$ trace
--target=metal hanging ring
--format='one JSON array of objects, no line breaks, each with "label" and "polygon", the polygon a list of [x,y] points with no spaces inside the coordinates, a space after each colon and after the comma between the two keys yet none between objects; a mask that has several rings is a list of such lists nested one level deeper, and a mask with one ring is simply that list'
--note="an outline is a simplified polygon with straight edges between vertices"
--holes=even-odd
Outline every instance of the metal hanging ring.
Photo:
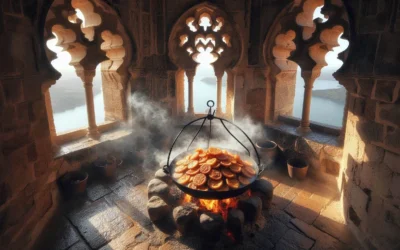
[{"label": "metal hanging ring", "polygon": [[[214,101],[210,100],[207,102],[207,106],[211,108],[215,106],[215,105]],[[212,104],[211,105],[209,104],[211,101]]]}]

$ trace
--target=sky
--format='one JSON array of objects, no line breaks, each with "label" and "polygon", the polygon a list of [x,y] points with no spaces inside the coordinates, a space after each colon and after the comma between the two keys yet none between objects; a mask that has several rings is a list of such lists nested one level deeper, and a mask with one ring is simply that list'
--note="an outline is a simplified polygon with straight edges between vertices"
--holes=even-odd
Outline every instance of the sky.
[{"label": "sky", "polygon": [[[51,62],[54,68],[62,73],[62,77],[55,85],[50,88],[53,110],[55,114],[54,116],[57,132],[61,132],[87,126],[87,119],[73,119],[77,116],[81,117],[86,114],[86,108],[83,85],[80,79],[76,76],[75,69],[69,64],[71,57],[69,53],[65,51],[60,47],[56,46],[57,38],[47,41],[48,48],[57,54],[57,58]],[[198,100],[195,100],[195,112],[203,112],[203,109],[206,109],[205,104],[197,107],[196,103],[205,103],[207,99],[212,99],[216,100],[216,86],[207,85],[199,81],[204,77],[215,77],[212,67],[209,65],[200,65],[194,82],[200,82],[193,87]],[[339,46],[333,49],[333,51],[327,53],[326,58],[328,65],[322,69],[322,75],[325,80],[330,80],[335,81],[331,74],[340,68],[343,62],[337,58],[338,53],[344,51],[350,43],[346,40],[339,38]],[[104,101],[102,96],[100,67],[98,67],[94,81],[93,80],[96,106],[96,121],[99,123],[104,122]],[[322,6],[317,8],[314,14],[314,19],[320,17],[324,22],[328,20],[320,13]],[[226,96],[223,94],[222,102],[224,109],[226,102]],[[226,85],[224,84],[222,92],[226,94]],[[226,73],[222,82],[226,83]],[[185,96],[187,96],[187,88],[185,88]],[[185,98],[186,105],[187,107],[187,98]],[[185,83],[187,81],[185,76]]]}]

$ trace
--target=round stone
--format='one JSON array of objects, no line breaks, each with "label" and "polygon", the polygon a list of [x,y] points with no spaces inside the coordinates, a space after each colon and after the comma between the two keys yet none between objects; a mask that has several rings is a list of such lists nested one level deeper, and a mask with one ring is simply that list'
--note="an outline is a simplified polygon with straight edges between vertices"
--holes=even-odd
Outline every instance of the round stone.
[{"label": "round stone", "polygon": [[254,195],[260,197],[262,204],[263,209],[269,209],[273,196],[273,186],[268,180],[262,179],[258,179],[253,183],[251,187],[252,195]]},{"label": "round stone", "polygon": [[157,170],[155,174],[155,178],[160,180],[168,184],[171,184],[172,183],[172,179],[170,175],[166,174],[163,170],[164,169],[160,169],[158,170]]},{"label": "round stone", "polygon": [[219,235],[222,230],[224,225],[224,221],[221,215],[212,213],[210,212],[206,212],[200,215],[200,225],[203,230],[208,233],[213,235],[217,234]]},{"label": "round stone", "polygon": [[183,234],[187,232],[190,226],[197,217],[197,213],[195,209],[193,207],[184,205],[186,206],[179,206],[173,209],[173,218],[176,225],[180,233]]},{"label": "round stone", "polygon": [[245,220],[249,222],[255,222],[261,215],[262,207],[262,203],[261,199],[257,196],[253,196],[247,199],[239,200],[238,204],[238,208],[243,211],[243,212],[245,216]]},{"label": "round stone", "polygon": [[243,211],[242,211],[239,209],[231,209],[230,211],[229,209],[227,220],[227,227],[230,232],[232,232],[233,235],[236,240],[241,241],[243,237],[243,227],[245,218],[244,215]]},{"label": "round stone", "polygon": [[170,211],[170,207],[163,199],[158,196],[153,196],[148,200],[147,207],[149,216],[152,221],[156,221],[160,219],[164,218],[168,215]]},{"label": "round stone", "polygon": [[160,197],[164,199],[166,202],[168,199],[169,193],[169,189],[168,185],[164,182],[158,179],[154,179],[150,181],[148,185],[148,196],[149,198],[155,195]]}]

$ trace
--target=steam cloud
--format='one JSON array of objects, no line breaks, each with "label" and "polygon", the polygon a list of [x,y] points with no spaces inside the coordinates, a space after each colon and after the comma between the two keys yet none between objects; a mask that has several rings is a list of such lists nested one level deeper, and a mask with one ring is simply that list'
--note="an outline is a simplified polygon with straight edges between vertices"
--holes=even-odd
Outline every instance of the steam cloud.
[{"label": "steam cloud", "polygon": [[[181,118],[170,117],[166,109],[159,103],[152,101],[144,94],[136,91],[131,97],[131,102],[133,113],[133,117],[129,125],[133,129],[132,140],[132,147],[138,150],[147,149],[147,157],[159,163],[166,164],[168,153],[173,141],[180,130],[187,121]],[[214,119],[212,122],[212,136],[210,142],[210,146],[218,147],[235,150],[241,152],[246,152],[242,146],[226,131],[219,120]],[[202,121],[200,121],[189,127],[182,133],[173,149],[170,160],[171,161],[179,154],[186,150],[200,126]],[[249,116],[244,118],[235,120],[235,124],[241,128],[254,142],[264,137],[263,126],[259,123],[255,123]],[[198,147],[207,148],[208,144],[209,126],[209,120],[207,120],[204,125],[201,131],[189,149],[193,150]],[[250,143],[243,133],[232,125],[225,122],[228,129],[251,151],[254,157],[254,151]]]}]

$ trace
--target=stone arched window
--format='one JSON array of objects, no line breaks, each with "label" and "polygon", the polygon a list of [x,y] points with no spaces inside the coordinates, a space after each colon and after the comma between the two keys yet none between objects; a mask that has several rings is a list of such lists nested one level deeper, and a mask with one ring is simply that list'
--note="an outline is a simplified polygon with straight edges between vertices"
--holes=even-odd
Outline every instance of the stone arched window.
[{"label": "stone arched window", "polygon": [[[215,75],[216,91],[216,96],[210,93],[208,98],[216,101],[216,106],[217,114],[231,117],[233,112],[233,83],[231,71],[241,56],[241,40],[230,19],[226,14],[215,6],[208,3],[202,3],[190,9],[181,16],[173,27],[169,40],[169,56],[178,69],[176,76],[176,90],[178,115],[186,113],[190,115],[195,114],[194,102],[199,93],[194,91],[196,82],[195,80],[196,74],[202,71],[206,71],[210,74]],[[223,77],[226,72],[227,74],[226,98],[223,97]],[[188,85],[186,93],[187,97],[185,98],[184,80],[186,74]],[[186,99],[188,103],[186,112],[184,109],[184,99]],[[227,100],[225,109],[222,107],[223,99]],[[213,85],[214,78],[207,75]]]},{"label": "stone arched window", "polygon": [[[127,115],[126,84],[127,80],[127,69],[131,55],[131,43],[122,25],[116,12],[102,0],[54,0],[48,12],[45,25],[44,41],[54,41],[58,47],[70,56],[69,65],[73,67],[74,74],[71,79],[67,79],[80,93],[86,104],[86,110],[82,111],[88,115],[80,117],[74,114],[72,119],[82,119],[87,121],[83,122],[88,128],[81,128],[65,133],[57,133],[53,117],[52,98],[57,100],[57,96],[51,96],[49,89],[56,81],[48,83],[43,90],[45,97],[52,142],[56,145],[87,135],[93,138],[98,138],[103,130],[118,122],[126,119]],[[102,96],[93,95],[93,79],[97,79],[99,85],[95,89],[102,89]],[[46,46],[48,59],[52,61],[57,58],[57,54]],[[104,119],[96,119],[96,110],[103,113]],[[66,77],[61,74],[60,77]]]},{"label": "stone arched window", "polygon": [[[320,86],[319,80],[321,73],[328,68],[327,58],[331,57],[339,47],[339,39],[348,39],[349,35],[348,21],[346,9],[341,1],[323,0],[302,0],[293,2],[283,10],[271,29],[264,43],[264,51],[265,61],[269,68],[267,86],[267,104],[266,121],[275,121],[282,117],[293,114],[294,106],[299,104],[294,101],[301,99],[301,118],[299,131],[306,132],[310,130],[310,114],[314,85]],[[297,79],[304,78],[304,90],[300,88],[301,96],[297,98],[299,88],[296,88],[296,76],[300,76],[301,70],[301,77]],[[344,49],[338,56],[341,61],[333,71],[338,70],[344,62],[348,52]],[[341,109],[333,112],[339,112],[341,117],[345,112],[345,91],[343,87]],[[323,103],[317,108],[326,110],[323,115],[329,116],[332,111]],[[342,124],[343,117],[339,124]],[[333,57],[337,57],[337,52]]]}]

